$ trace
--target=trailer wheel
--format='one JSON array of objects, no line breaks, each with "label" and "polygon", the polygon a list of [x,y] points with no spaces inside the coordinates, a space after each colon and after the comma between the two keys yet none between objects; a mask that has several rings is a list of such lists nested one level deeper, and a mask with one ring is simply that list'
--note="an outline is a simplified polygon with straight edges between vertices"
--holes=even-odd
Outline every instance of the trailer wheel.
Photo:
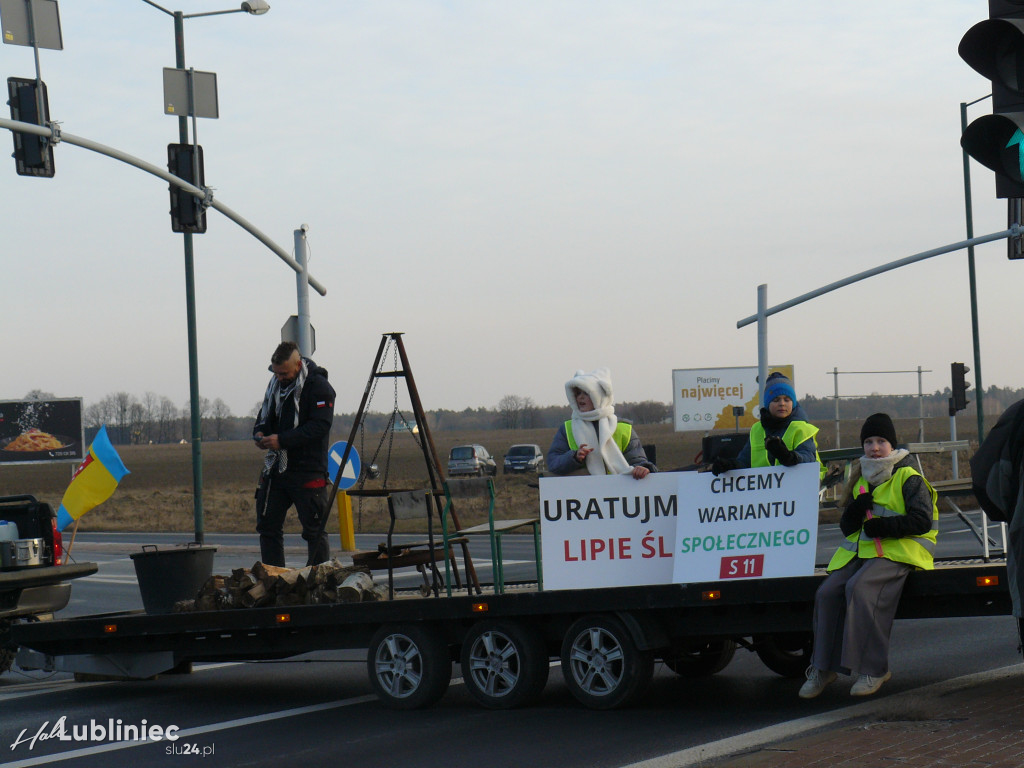
[{"label": "trailer wheel", "polygon": [[665,665],[674,672],[682,677],[695,678],[713,675],[726,667],[735,654],[736,645],[734,641],[729,639],[717,639],[704,642],[693,642],[678,648],[673,648],[670,654],[663,658]]},{"label": "trailer wheel", "polygon": [[538,633],[516,622],[496,621],[482,621],[471,627],[462,647],[461,662],[463,679],[471,695],[483,706],[492,709],[510,709],[531,703],[538,698],[546,684],[549,670],[548,655],[542,639]]},{"label": "trailer wheel", "polygon": [[439,633],[431,628],[412,624],[384,626],[376,632],[370,643],[367,659],[368,673],[372,687],[384,705],[392,709],[411,710],[429,706],[437,702],[445,692],[451,680],[451,663],[447,646]]},{"label": "trailer wheel", "polygon": [[754,650],[765,665],[774,672],[785,677],[794,678],[802,677],[810,663],[813,646],[813,635],[809,632],[793,632],[754,636]]},{"label": "trailer wheel", "polygon": [[640,650],[621,621],[614,617],[603,615],[593,615],[580,618],[570,627],[562,643],[561,658],[563,676],[570,691],[577,700],[591,709],[611,709],[628,703],[641,693],[650,681],[653,671],[653,654]]}]

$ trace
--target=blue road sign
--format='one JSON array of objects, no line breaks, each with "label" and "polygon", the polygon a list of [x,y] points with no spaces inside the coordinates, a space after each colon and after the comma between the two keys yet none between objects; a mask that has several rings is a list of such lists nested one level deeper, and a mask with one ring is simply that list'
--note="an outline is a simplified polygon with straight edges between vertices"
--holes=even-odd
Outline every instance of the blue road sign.
[{"label": "blue road sign", "polygon": [[[337,485],[338,490],[344,490],[349,488],[357,482],[361,467],[360,459],[354,446],[350,451],[344,471],[338,480]],[[328,464],[330,479],[333,483],[338,472],[347,445],[347,441],[339,441],[330,446],[328,453]]]}]

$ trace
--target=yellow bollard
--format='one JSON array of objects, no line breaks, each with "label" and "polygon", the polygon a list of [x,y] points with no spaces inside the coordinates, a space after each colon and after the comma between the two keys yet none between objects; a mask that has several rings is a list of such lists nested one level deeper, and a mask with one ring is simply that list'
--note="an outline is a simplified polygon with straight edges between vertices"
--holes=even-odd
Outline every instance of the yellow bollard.
[{"label": "yellow bollard", "polygon": [[352,511],[351,499],[345,490],[337,492],[336,500],[341,546],[342,551],[352,552],[356,551]]}]

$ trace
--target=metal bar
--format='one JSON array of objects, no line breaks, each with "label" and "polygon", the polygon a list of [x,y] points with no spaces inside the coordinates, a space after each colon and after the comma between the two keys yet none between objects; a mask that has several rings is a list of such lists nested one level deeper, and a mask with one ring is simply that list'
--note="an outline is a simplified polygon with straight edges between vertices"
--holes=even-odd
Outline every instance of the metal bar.
[{"label": "metal bar", "polygon": [[[171,174],[167,170],[109,146],[61,131],[61,141],[99,153],[133,166],[164,180],[200,198],[204,197],[205,191]],[[210,206],[229,218],[256,238],[296,272],[301,272],[301,266],[292,258],[290,254],[251,223],[214,197]],[[0,117],[0,127],[14,131],[52,137],[54,132],[49,128]],[[309,283],[321,296],[326,295],[327,289],[317,280],[310,275]]]},{"label": "metal bar", "polygon": [[[983,388],[982,383],[980,341],[976,274],[974,248],[968,245],[968,264],[971,311],[976,393],[976,410],[979,444],[984,438]],[[966,232],[968,238],[973,238],[973,222],[972,199],[970,181],[970,158],[965,149],[963,153],[963,169],[965,200]],[[967,130],[967,103],[960,103],[961,134]]]},{"label": "metal bar", "polygon": [[339,468],[334,479],[332,488],[327,506],[328,510],[332,508],[338,491],[337,485],[347,464],[369,397],[377,368],[385,351],[388,336],[384,334],[382,338],[366,385],[349,435],[345,451],[339,464]]},{"label": "metal bar", "polygon": [[[767,309],[765,315],[770,316],[843,287],[894,269],[936,256],[962,249],[972,245],[976,245],[1016,236],[1024,232],[1024,227],[1015,226],[1003,231],[962,241],[920,253],[864,271],[822,287]],[[742,319],[737,322],[738,329],[759,321],[759,313]]]}]

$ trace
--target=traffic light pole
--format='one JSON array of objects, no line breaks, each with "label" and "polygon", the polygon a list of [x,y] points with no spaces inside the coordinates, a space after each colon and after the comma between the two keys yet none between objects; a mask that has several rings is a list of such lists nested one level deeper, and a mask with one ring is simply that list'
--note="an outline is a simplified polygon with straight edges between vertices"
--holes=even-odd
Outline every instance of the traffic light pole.
[{"label": "traffic light pole", "polygon": [[[193,234],[185,231],[183,237],[189,370],[190,413],[193,480],[194,520],[195,542],[204,544],[204,525],[201,416],[198,376],[197,327],[196,312]],[[185,69],[183,14],[180,10],[173,13],[174,23],[176,65],[178,69]],[[188,144],[188,124],[187,115],[178,117],[179,144]],[[193,177],[198,180],[198,172]]]},{"label": "traffic light pole", "polygon": [[[985,437],[984,426],[983,395],[977,291],[974,248],[971,244],[967,249],[968,256],[969,286],[971,309],[975,380],[976,412],[979,444]],[[970,157],[965,149],[963,153],[963,169],[965,200],[966,232],[968,239],[973,237],[973,223],[972,200],[970,181]],[[990,97],[987,96],[969,103],[960,102],[961,134],[967,129],[967,107]]]}]

